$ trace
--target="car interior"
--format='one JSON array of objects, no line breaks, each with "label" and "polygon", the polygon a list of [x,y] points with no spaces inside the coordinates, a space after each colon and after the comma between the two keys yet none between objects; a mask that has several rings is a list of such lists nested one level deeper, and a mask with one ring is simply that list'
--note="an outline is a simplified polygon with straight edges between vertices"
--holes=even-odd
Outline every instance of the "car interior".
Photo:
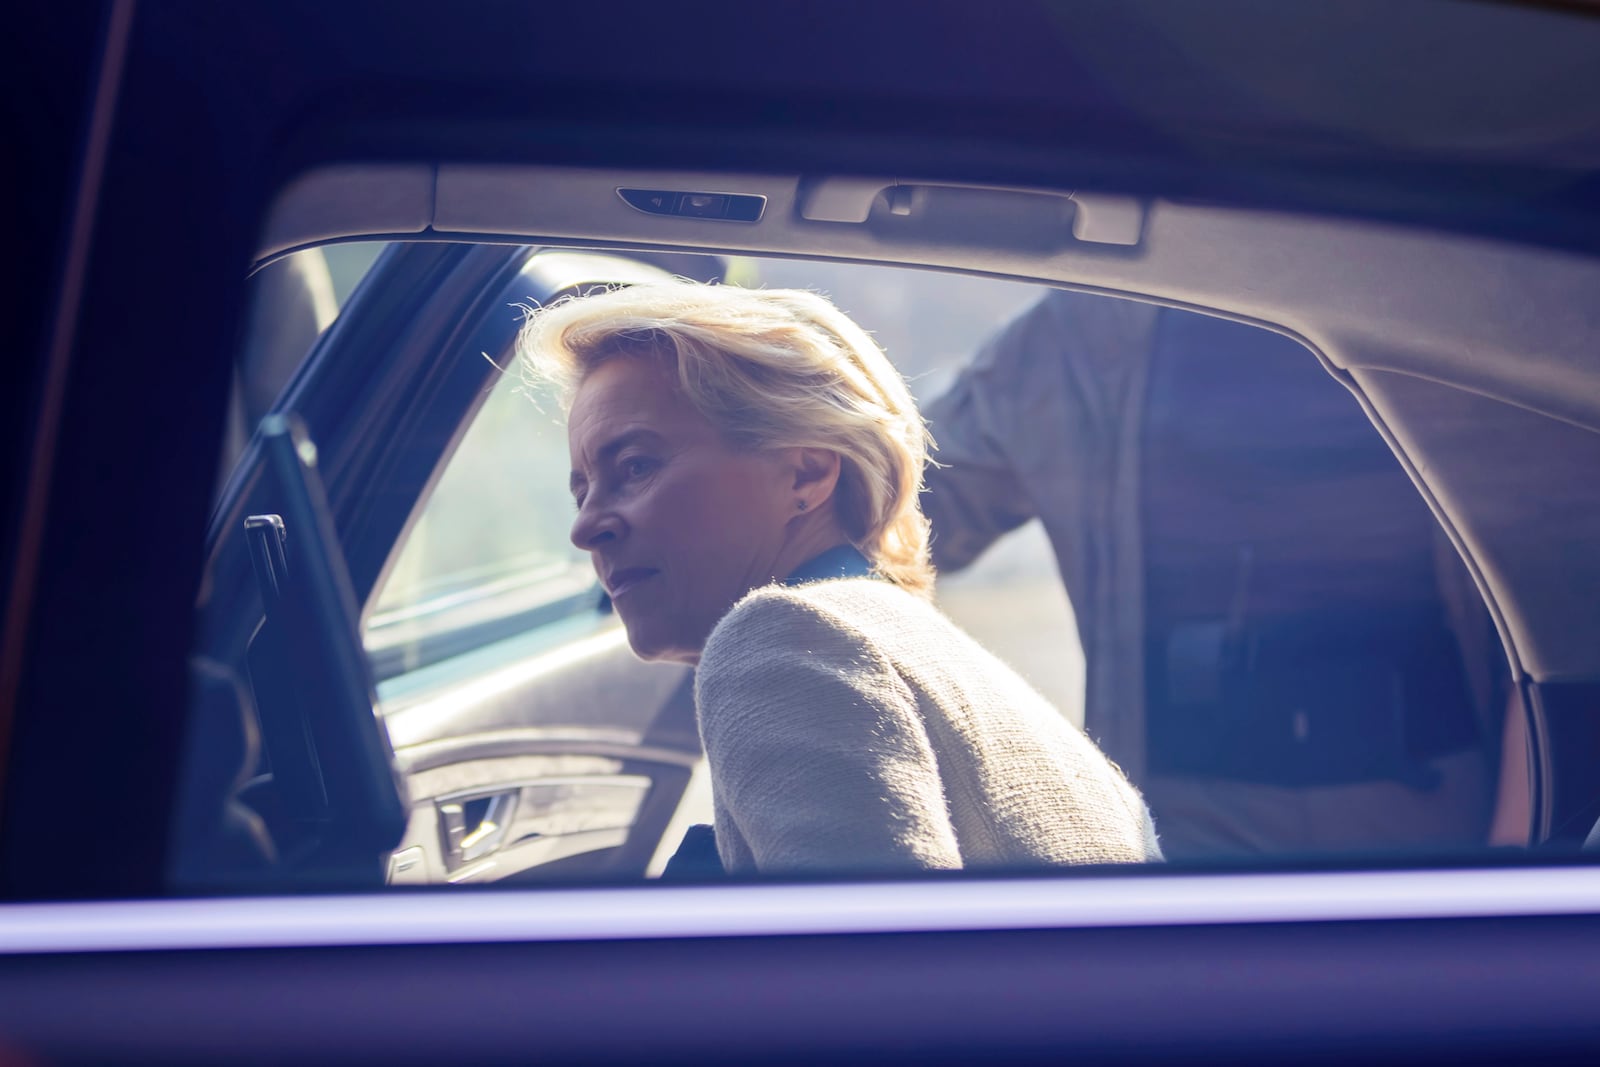
[{"label": "car interior", "polygon": [[[1582,0],[1210,0],[1069,0],[555,5],[87,0],[9,7],[1,73],[14,177],[4,428],[8,467],[0,582],[0,1063],[1396,1063],[1595,1062],[1600,874],[1600,588],[1596,339],[1600,332],[1600,17]],[[513,341],[526,309],[565,295],[665,278],[822,289],[885,345],[945,449],[925,494],[941,562],[936,604],[1045,694],[1145,790],[1166,862],[915,878],[673,879],[667,859],[706,812],[708,789],[687,672],[637,662],[568,533],[573,503],[539,472],[567,464],[559,408],[520,372]],[[936,534],[961,492],[1006,488],[979,448],[1001,439],[1051,463],[1092,455],[1102,471],[1143,446],[1131,494],[1065,478],[1038,499],[1119,500],[1119,536],[1081,538],[1007,503],[986,528]],[[1041,306],[1156,323],[1147,379],[1103,359],[1093,388],[1041,391],[997,367],[995,341]],[[956,401],[1009,385],[1027,401],[964,438]],[[1338,607],[1276,631],[1261,624],[1280,593]],[[1151,422],[1081,417],[1106,400],[1142,402]],[[1083,575],[1144,553],[1113,596]],[[1248,814],[1256,835],[1202,833],[1222,811]],[[1296,539],[1309,531],[1329,555],[1297,571]],[[1245,515],[1269,536],[1254,540],[1218,519]],[[1451,711],[1415,730],[1413,708]]]},{"label": "car interior", "polygon": [[[1443,781],[1431,766],[1379,770],[1451,812],[1439,827],[1396,842],[1355,824],[1319,847],[1188,848],[1169,860],[1206,864],[1417,862],[1454,854],[1503,863],[1491,843],[1577,851],[1600,815],[1584,724],[1595,701],[1591,538],[1600,519],[1580,472],[1600,456],[1600,414],[1582,387],[1595,328],[1588,302],[1600,270],[1588,257],[1476,235],[1117,192],[877,177],[437,163],[319,167],[287,185],[273,207],[255,256],[259,290],[279,311],[255,317],[290,335],[241,388],[275,395],[270,418],[299,420],[338,559],[367,674],[341,713],[273,691],[273,677],[326,676],[314,652],[277,649],[259,563],[262,523],[286,510],[269,432],[235,433],[208,538],[209,563],[196,655],[195,711],[175,879],[186,890],[629,879],[656,875],[689,822],[709,820],[688,671],[636,662],[584,562],[564,541],[563,441],[551,397],[534,396],[516,369],[511,345],[523,308],[601,287],[683,276],[727,283],[730,267],[804,286],[827,270],[878,268],[888,278],[915,270],[970,287],[1009,281],[1029,300],[1050,286],[1199,313],[1286,339],[1287,353],[1342,385],[1332,403],[1358,422],[1362,413],[1417,495],[1373,501],[1372,524],[1406,514],[1435,529],[1440,567],[1456,575],[1454,610],[1477,642],[1448,641],[1455,689],[1421,698],[1472,707],[1439,751],[1470,750],[1472,772]],[[1090,735],[1140,783],[1161,734],[1178,761],[1264,725],[1155,719],[1152,704],[1089,722]],[[1281,761],[1342,744],[1377,752],[1393,711],[1349,682],[1326,726],[1303,708]],[[264,279],[324,252],[347,263],[344,304],[328,326],[328,296]],[[1415,625],[1397,612],[1334,673],[1348,681]],[[500,502],[525,543],[487,548],[469,493]],[[1069,608],[1065,626],[1036,641],[1035,657],[1074,653]],[[1286,496],[1263,506],[1312,513],[1316,505]],[[1052,569],[1035,567],[1033,585],[1062,593]],[[543,468],[505,461],[525,448],[545,457]],[[334,740],[320,719],[361,719]],[[260,737],[239,768],[236,737]],[[379,736],[368,735],[367,707],[381,708]],[[550,486],[529,486],[527,472],[549,469]],[[1245,404],[1230,417],[1271,421]]]}]

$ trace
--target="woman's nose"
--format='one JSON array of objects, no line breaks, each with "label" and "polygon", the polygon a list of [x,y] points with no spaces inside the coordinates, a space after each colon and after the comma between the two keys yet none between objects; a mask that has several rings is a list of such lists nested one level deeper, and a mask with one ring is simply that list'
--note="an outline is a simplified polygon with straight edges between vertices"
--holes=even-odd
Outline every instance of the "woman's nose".
[{"label": "woman's nose", "polygon": [[620,519],[609,509],[586,502],[579,510],[570,531],[571,542],[580,550],[590,551],[619,536],[622,528]]}]

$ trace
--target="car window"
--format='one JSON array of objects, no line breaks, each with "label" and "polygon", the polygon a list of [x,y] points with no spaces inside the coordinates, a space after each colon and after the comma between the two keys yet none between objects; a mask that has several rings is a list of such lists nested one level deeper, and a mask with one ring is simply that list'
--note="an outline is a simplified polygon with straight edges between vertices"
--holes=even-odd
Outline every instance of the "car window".
[{"label": "car window", "polygon": [[261,419],[269,412],[316,342],[323,336],[388,244],[384,242],[353,242],[297,251],[258,268],[249,280],[249,314],[244,341],[235,360],[234,380],[220,472],[226,479]]},{"label": "car window", "polygon": [[[365,615],[364,638],[386,718],[403,756],[427,746],[475,744],[477,785],[434,797],[433,815],[447,830],[442,880],[554,877],[570,871],[660,875],[690,825],[712,821],[711,793],[680,674],[674,669],[617,661],[628,653],[587,556],[572,545],[566,431],[555,396],[523,372],[510,349],[469,356],[492,363],[481,402],[399,544]],[[823,291],[851,311],[895,354],[918,392],[929,396],[947,387],[983,337],[1040,296],[1040,287],[907,270],[741,259],[725,264],[725,283],[749,287],[798,287]],[[1073,722],[1082,723],[1082,676],[1070,606],[1054,572],[1047,541],[1036,523],[1007,537],[981,564],[940,585],[940,604],[1029,679]],[[449,720],[436,710],[495,672],[513,671],[598,641],[606,646],[583,667],[550,671],[517,688],[517,701],[562,703],[573,685],[590,704],[566,707],[562,724],[578,736],[622,727],[639,750],[651,746],[652,730],[678,746],[677,767],[645,761],[589,765],[586,774],[552,792],[543,785],[560,766],[525,762],[544,758],[548,748],[531,739],[521,748],[487,737],[482,717]],[[483,846],[484,825],[499,827],[538,823],[544,852],[526,846],[517,860]],[[604,801],[613,814],[584,816],[612,829],[561,834],[540,811]],[[539,711],[515,710],[486,720],[501,732],[544,717]],[[629,843],[630,829],[664,817],[652,841]],[[432,829],[408,837],[404,851],[433,848]],[[411,776],[426,795],[438,791],[432,769]],[[646,724],[642,728],[619,705],[635,702]],[[517,317],[519,310],[502,304],[488,314]],[[513,773],[522,779],[509,793],[499,780]],[[676,710],[683,721],[675,739],[668,727]],[[498,855],[497,867],[473,860]]]},{"label": "car window", "polygon": [[[329,283],[345,303],[365,271],[434,295],[438,307],[372,300],[364,314],[394,317],[393,336],[438,336],[395,383],[351,395],[377,412],[392,407],[395,440],[357,440],[378,480],[336,489],[351,514],[377,502],[399,517],[381,544],[346,541],[344,550],[385,559],[358,614],[380,723],[409,812],[403,837],[384,859],[383,880],[396,885],[670,877],[716,809],[692,670],[638,660],[586,554],[573,545],[567,433],[558,399],[519,365],[513,341],[527,308],[588,287],[701,273],[731,287],[819,291],[868,331],[911,388],[935,442],[921,505],[932,526],[936,607],[1019,678],[1027,693],[1102,751],[1139,788],[1164,857],[1179,862],[1237,862],[1352,854],[1449,851],[1516,842],[1528,819],[1521,716],[1486,609],[1455,553],[1369,417],[1303,342],[1262,325],[1126,299],[954,273],[789,259],[671,257],[492,246],[421,249],[380,260],[378,246],[346,246],[327,259]],[[214,698],[230,675],[269,740],[235,799],[271,842],[315,835],[325,785],[285,807],[283,714],[259,633],[205,683]],[[380,353],[334,340],[319,355],[349,389]],[[253,586],[243,554],[232,563],[241,589]]]},{"label": "car window", "polygon": [[237,365],[247,414],[257,420],[266,413],[314,343],[326,332],[388,244],[384,242],[355,242],[299,251],[260,267],[251,277],[251,317]]},{"label": "car window", "polygon": [[601,592],[586,557],[566,537],[572,503],[564,484],[568,450],[553,395],[529,385],[512,362],[493,375],[487,396],[406,536],[367,617],[364,640],[382,679],[423,663],[485,645],[526,628],[576,615],[598,616]]}]

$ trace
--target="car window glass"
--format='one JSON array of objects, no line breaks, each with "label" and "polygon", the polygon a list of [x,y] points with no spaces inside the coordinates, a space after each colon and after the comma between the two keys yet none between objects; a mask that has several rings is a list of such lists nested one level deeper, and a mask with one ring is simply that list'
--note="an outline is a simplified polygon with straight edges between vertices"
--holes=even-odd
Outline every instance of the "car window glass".
[{"label": "car window glass", "polygon": [[[376,598],[365,629],[368,650],[380,658],[379,674],[386,677],[429,656],[422,645],[469,627],[477,627],[479,646],[563,614],[597,615],[601,592],[586,558],[567,539],[571,503],[564,476],[568,463],[565,430],[558,422],[555,397],[525,381],[513,362],[493,376],[486,398],[411,528]],[[566,610],[548,611],[552,605],[564,605]]]},{"label": "car window glass", "polygon": [[[922,505],[932,524],[937,606],[1127,773],[1149,805],[1165,857],[1178,862],[1247,862],[1311,856],[1445,852],[1527,840],[1526,736],[1491,621],[1466,571],[1365,412],[1300,341],[1258,325],[1130,300],[951,273],[807,261],[734,258],[714,262],[722,285],[819,290],[872,335],[908,382],[936,442]],[[473,381],[470,405],[421,414],[433,452],[407,452],[416,499],[360,616],[381,718],[411,810],[404,838],[383,861],[388,884],[460,884],[682,876],[679,851],[715,813],[691,670],[637,659],[586,555],[573,547],[567,432],[556,396],[524,373],[511,346],[522,304],[559,295],[532,287],[567,270],[587,284],[639,270],[691,275],[704,265],[693,258],[525,249],[504,252],[511,275],[496,273],[435,363]],[[301,831],[277,798],[269,750],[232,802],[259,817],[264,838],[291,840]],[[341,307],[382,246],[332,247],[317,265],[326,295]],[[249,703],[273,700],[251,652],[223,670]],[[461,340],[487,328],[496,341],[480,347]],[[355,350],[327,355],[353,364],[371,356]],[[370,483],[359,494],[374,499],[393,489]]]},{"label": "car window glass", "polygon": [[355,289],[387,246],[385,242],[356,242],[298,251],[259,268],[251,278],[252,308],[247,337],[237,364],[248,416],[255,420],[264,415],[317,339],[330,327]]},{"label": "car window glass", "polygon": [[236,358],[228,424],[219,471],[225,481],[258,423],[273,407],[284,388],[317,341],[333,323],[355,289],[388,244],[384,242],[354,242],[294,252],[256,269],[248,286],[250,309],[245,338]]},{"label": "car window glass", "polygon": [[[475,724],[443,732],[430,723],[439,703],[498,669],[600,638],[620,650],[620,635],[586,558],[570,544],[572,509],[565,485],[566,439],[554,396],[525,379],[508,350],[470,355],[491,364],[481,401],[406,531],[365,614],[363,634],[390,727],[403,756],[419,745],[453,743],[475,736]],[[749,286],[798,286],[823,290],[854,314],[895,354],[917,393],[927,397],[948,386],[980,340],[1037,297],[1039,288],[919,271],[746,260],[730,263],[727,282]],[[1032,523],[974,567],[940,585],[940,605],[1018,668],[1074,722],[1080,722],[1082,675],[1070,610],[1040,529]],[[650,857],[649,872],[660,872],[675,837],[687,823],[711,818],[705,775],[691,773]],[[433,805],[435,819],[458,825],[457,839],[469,838],[494,800],[468,790]],[[603,729],[616,725],[620,715],[605,703],[633,698],[589,685],[595,704],[569,715],[570,727]],[[346,251],[329,262],[346,296],[363,262]],[[525,873],[573,856],[527,858],[513,873]],[[444,876],[473,875],[464,851]],[[520,717],[490,717],[501,731]],[[664,790],[647,766],[642,780]],[[418,774],[427,792],[437,775]],[[519,792],[525,814],[535,802]],[[500,304],[497,314],[516,315],[515,309]],[[645,678],[657,668],[632,667]],[[616,817],[627,823],[638,810]]]}]

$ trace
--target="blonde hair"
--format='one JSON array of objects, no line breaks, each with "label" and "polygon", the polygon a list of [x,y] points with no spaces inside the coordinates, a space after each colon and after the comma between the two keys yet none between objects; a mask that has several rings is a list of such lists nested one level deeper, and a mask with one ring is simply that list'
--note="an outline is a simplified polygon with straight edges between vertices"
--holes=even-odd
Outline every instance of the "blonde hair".
[{"label": "blonde hair", "polygon": [[848,537],[881,575],[914,592],[930,595],[934,578],[928,551],[928,523],[918,501],[931,440],[905,381],[871,337],[823,296],[804,290],[761,290],[683,281],[645,284],[566,299],[530,312],[517,343],[524,366],[537,379],[555,384],[566,409],[586,374],[612,358],[657,354],[672,358],[678,382],[688,400],[735,447],[754,451],[795,447],[826,448],[842,457],[836,510]]}]

